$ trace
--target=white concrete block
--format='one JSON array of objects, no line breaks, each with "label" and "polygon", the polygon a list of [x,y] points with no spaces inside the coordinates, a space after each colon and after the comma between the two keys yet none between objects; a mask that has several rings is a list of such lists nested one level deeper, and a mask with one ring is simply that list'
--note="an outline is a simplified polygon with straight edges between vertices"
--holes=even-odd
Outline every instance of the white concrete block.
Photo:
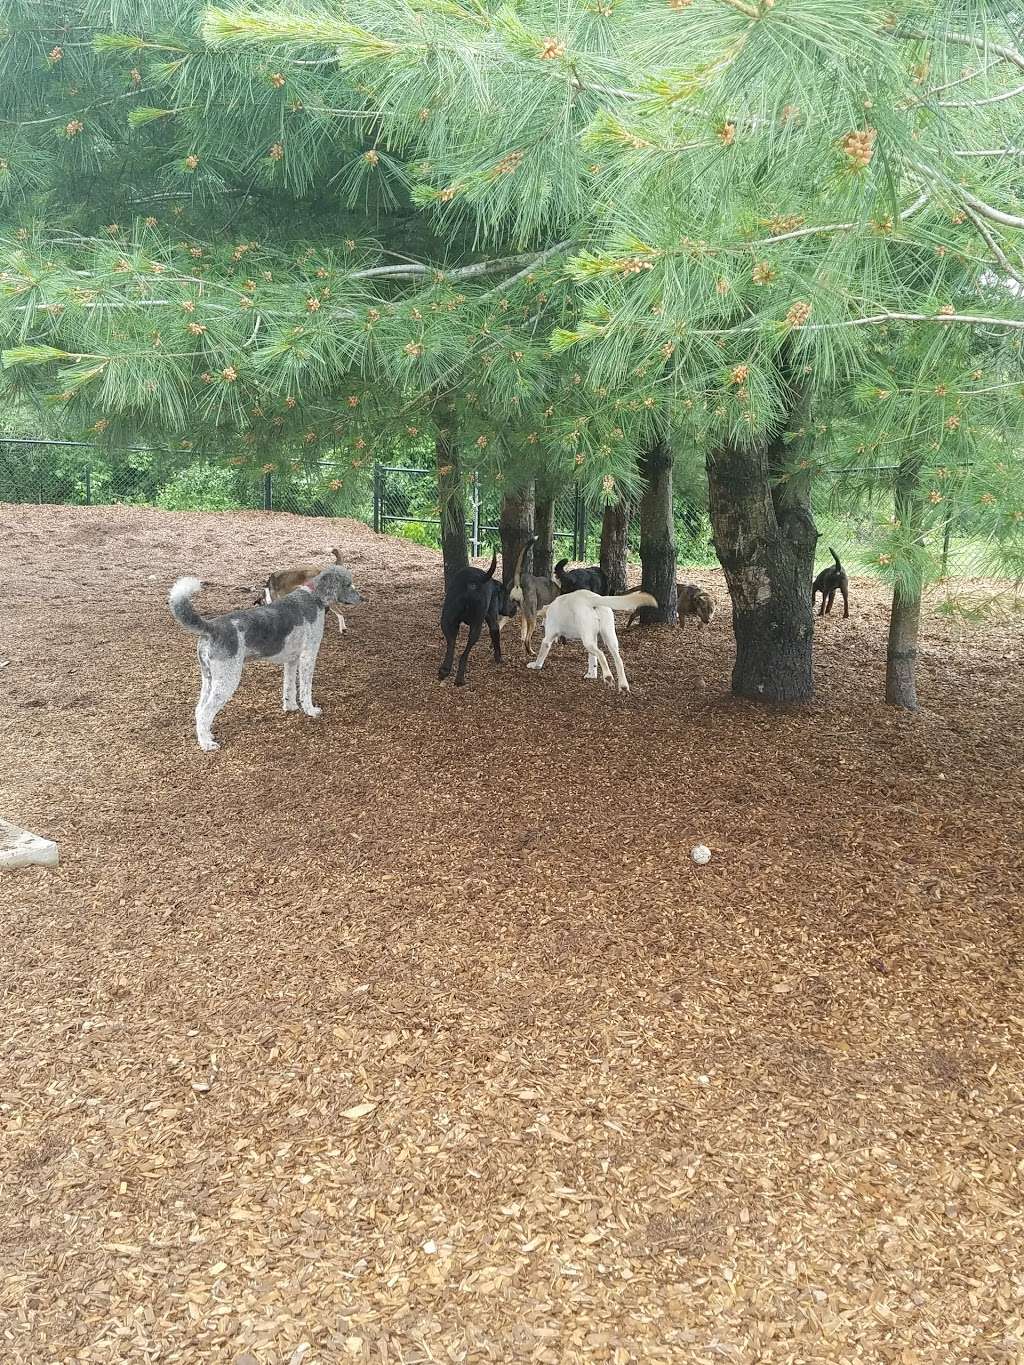
[{"label": "white concrete block", "polygon": [[59,862],[59,852],[57,843],[36,835],[0,818],[0,872],[33,865],[56,866]]}]

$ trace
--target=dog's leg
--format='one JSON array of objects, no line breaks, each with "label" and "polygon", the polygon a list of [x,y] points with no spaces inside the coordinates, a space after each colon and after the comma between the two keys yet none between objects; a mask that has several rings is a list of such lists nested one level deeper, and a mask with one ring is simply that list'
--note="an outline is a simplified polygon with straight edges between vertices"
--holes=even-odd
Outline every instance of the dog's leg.
[{"label": "dog's leg", "polygon": [[319,642],[316,648],[300,654],[298,661],[299,689],[299,698],[302,711],[311,718],[317,718],[322,714],[321,709],[313,705],[312,696],[312,682],[319,649]]},{"label": "dog's leg", "polygon": [[827,614],[831,614],[835,596],[835,588],[831,588],[827,596],[827,604],[824,609]]},{"label": "dog's leg", "polygon": [[440,681],[444,681],[451,674],[457,640],[457,629],[454,634],[445,636],[446,645],[445,656],[438,670],[438,677]]},{"label": "dog's leg", "polygon": [[528,669],[538,670],[542,668],[554,642],[555,637],[546,632],[536,658],[530,661],[527,665]]},{"label": "dog's leg", "polygon": [[220,748],[213,740],[208,728],[204,726],[204,718],[212,687],[212,676],[209,663],[203,652],[205,641],[199,640],[197,647],[197,653],[201,675],[201,688],[195,711],[195,721],[197,740],[202,749],[210,750]]},{"label": "dog's leg", "polygon": [[500,626],[497,622],[488,617],[487,622],[492,644],[494,662],[499,665],[503,662],[502,658],[500,638]]},{"label": "dog's leg", "polygon": [[[628,692],[630,688],[626,677],[617,639],[614,622],[614,618],[609,610],[605,619],[603,615],[600,621],[600,632],[605,645],[612,657],[615,668],[618,692]],[[603,680],[610,681],[611,675],[609,671]]]},{"label": "dog's leg", "polygon": [[[455,681],[455,686],[462,686],[465,682],[469,655],[472,649],[479,639],[482,629],[482,624],[481,620],[476,620],[469,626],[469,635],[466,647],[460,658]],[[497,659],[500,663],[500,644],[497,648]]]},{"label": "dog's leg", "polygon": [[201,708],[197,707],[196,717],[197,739],[203,751],[215,751],[221,747],[212,736],[212,722],[237,690],[242,675],[244,660],[241,656],[218,663],[215,670],[211,667],[211,683]]},{"label": "dog's leg", "polygon": [[282,706],[284,712],[293,712],[298,710],[297,693],[298,669],[298,659],[286,659],[283,665],[283,699]]},{"label": "dog's leg", "polygon": [[527,654],[531,653],[529,640],[530,632],[530,628],[526,611],[525,604],[522,603],[520,613],[520,637],[524,650]]},{"label": "dog's leg", "polygon": [[843,616],[845,620],[849,617],[848,600],[848,584],[844,582],[840,584],[840,590],[843,600],[844,607]]}]

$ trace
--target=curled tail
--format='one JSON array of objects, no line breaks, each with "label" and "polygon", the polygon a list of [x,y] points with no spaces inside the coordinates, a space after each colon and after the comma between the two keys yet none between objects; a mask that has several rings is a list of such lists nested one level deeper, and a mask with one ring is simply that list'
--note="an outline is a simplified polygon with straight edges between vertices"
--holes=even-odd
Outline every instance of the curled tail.
[{"label": "curled tail", "polygon": [[195,609],[192,599],[202,588],[201,581],[193,577],[184,577],[177,580],[172,587],[169,594],[169,607],[174,617],[185,630],[197,634],[204,634],[208,632],[208,623]]},{"label": "curled tail", "polygon": [[553,570],[553,575],[560,585],[564,585],[564,575],[565,567],[568,561],[565,557],[556,563]]},{"label": "curled tail", "polygon": [[342,565],[342,559],[340,550],[337,548],[332,548],[330,552],[334,559],[336,565]]},{"label": "curled tail", "polygon": [[835,561],[837,568],[842,569],[842,565],[838,555],[834,549],[830,545],[829,549]]},{"label": "curled tail", "polygon": [[521,571],[525,555],[529,549],[538,539],[538,535],[532,535],[523,544],[518,555],[512,578],[513,587],[510,596],[512,600],[521,603],[523,599],[523,593],[521,585]]}]

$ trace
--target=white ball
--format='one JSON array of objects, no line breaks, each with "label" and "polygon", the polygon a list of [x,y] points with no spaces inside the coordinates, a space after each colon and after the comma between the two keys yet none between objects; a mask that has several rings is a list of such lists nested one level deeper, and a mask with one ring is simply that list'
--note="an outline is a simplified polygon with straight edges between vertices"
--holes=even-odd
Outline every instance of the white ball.
[{"label": "white ball", "polygon": [[706,865],[710,860],[712,855],[710,849],[703,844],[699,844],[692,849],[691,855],[693,862],[699,865]]}]

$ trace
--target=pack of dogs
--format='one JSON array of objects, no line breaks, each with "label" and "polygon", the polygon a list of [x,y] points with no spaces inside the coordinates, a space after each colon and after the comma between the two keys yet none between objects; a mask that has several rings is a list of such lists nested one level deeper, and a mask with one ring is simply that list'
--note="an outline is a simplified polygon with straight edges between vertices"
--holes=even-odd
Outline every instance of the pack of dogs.
[{"label": "pack of dogs", "polygon": [[[221,747],[213,737],[212,723],[237,690],[247,660],[276,663],[283,671],[283,709],[318,718],[322,711],[313,704],[312,683],[328,611],[336,616],[340,635],[347,631],[341,608],[364,603],[338,549],[331,550],[334,563],[326,567],[310,563],[270,573],[249,608],[210,616],[201,615],[193,601],[204,585],[197,577],[179,577],[169,592],[169,608],[178,625],[197,637],[201,687],[194,718],[199,748],[213,752]],[[567,569],[568,559],[558,560],[551,577],[522,572],[526,553],[538,538],[532,535],[520,549],[509,582],[498,579],[496,549],[486,570],[470,566],[455,573],[444,595],[440,622],[446,650],[437,675],[442,682],[451,675],[461,628],[467,628],[467,642],[456,667],[455,686],[467,682],[469,656],[487,625],[495,663],[502,664],[501,631],[518,613],[521,639],[529,670],[542,670],[553,646],[561,641],[581,643],[588,659],[585,679],[614,683],[621,694],[630,692],[615,627],[615,613],[630,613],[626,627],[633,625],[643,608],[657,608],[657,598],[644,590],[609,595],[607,577],[599,565]],[[835,550],[830,548],[834,561],[813,578],[811,597],[812,611],[820,594],[820,616],[830,613],[837,593],[843,597],[844,618],[849,616],[848,577]],[[690,582],[677,585],[677,616],[680,627],[693,618],[700,629],[711,624],[716,603],[705,590]],[[539,650],[534,654],[532,638],[541,624],[544,632]]]}]

